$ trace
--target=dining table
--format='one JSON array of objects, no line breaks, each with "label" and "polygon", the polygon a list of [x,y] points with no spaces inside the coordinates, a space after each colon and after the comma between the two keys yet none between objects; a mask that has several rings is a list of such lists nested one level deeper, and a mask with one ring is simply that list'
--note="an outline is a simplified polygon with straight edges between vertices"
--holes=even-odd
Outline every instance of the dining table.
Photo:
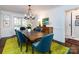
[{"label": "dining table", "polygon": [[28,32],[27,30],[21,32],[26,36],[27,37],[28,37],[31,42],[33,42],[37,41],[42,37],[48,34],[48,33],[41,32],[33,31]]},{"label": "dining table", "polygon": [[[24,31],[21,32],[23,33],[25,37],[29,38],[29,40],[31,41],[27,42],[31,44],[40,40],[41,40],[42,37],[50,33],[41,32],[43,31],[39,32],[33,30],[31,31],[24,30]],[[28,48],[28,45],[26,45],[26,49],[27,47],[26,52]]]}]

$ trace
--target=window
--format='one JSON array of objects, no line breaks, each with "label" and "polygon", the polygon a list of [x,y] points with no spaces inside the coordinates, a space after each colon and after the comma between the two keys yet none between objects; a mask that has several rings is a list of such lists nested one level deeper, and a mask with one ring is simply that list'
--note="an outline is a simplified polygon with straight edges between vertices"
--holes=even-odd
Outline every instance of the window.
[{"label": "window", "polygon": [[22,26],[25,27],[27,27],[27,20],[26,20],[21,17],[14,17],[14,29],[18,29]]},{"label": "window", "polygon": [[9,27],[10,25],[10,17],[8,15],[4,15],[3,23],[5,24],[3,24],[4,26],[5,27]]},{"label": "window", "polygon": [[16,17],[14,17],[14,25],[17,26],[21,26],[21,19]]},{"label": "window", "polygon": [[27,27],[27,20],[23,19],[22,20],[22,26]]}]

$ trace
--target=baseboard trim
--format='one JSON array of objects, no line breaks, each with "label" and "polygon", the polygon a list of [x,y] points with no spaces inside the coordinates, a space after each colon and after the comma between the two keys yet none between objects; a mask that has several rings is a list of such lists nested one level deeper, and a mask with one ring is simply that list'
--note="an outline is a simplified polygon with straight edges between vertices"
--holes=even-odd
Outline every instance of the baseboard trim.
[{"label": "baseboard trim", "polygon": [[17,36],[15,35],[11,35],[13,36],[4,37],[0,38],[1,39],[11,38]]}]

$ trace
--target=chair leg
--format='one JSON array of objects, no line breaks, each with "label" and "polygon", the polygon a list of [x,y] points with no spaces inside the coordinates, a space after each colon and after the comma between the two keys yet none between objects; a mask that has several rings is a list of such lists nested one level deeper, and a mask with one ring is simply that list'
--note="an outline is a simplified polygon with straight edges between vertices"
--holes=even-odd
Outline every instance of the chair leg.
[{"label": "chair leg", "polygon": [[51,54],[51,50],[49,50],[49,54]]},{"label": "chair leg", "polygon": [[22,53],[22,44],[20,44],[20,49]]},{"label": "chair leg", "polygon": [[19,40],[17,40],[18,44],[19,47],[20,45],[20,44]]},{"label": "chair leg", "polygon": [[28,50],[28,44],[26,44],[26,53]]},{"label": "chair leg", "polygon": [[34,48],[32,46],[32,54],[34,54]]}]

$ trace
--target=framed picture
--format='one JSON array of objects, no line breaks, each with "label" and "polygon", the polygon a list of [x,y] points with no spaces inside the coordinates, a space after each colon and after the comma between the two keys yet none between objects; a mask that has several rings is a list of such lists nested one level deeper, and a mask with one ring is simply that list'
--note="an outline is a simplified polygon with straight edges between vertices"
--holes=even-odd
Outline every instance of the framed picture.
[{"label": "framed picture", "polygon": [[49,23],[49,18],[47,17],[48,18],[44,18],[42,21],[43,25],[48,25]]},{"label": "framed picture", "polygon": [[4,27],[9,27],[10,25],[10,20],[9,16],[5,15],[3,19]]},{"label": "framed picture", "polygon": [[75,26],[79,26],[79,15],[77,15],[76,18],[75,22]]}]

